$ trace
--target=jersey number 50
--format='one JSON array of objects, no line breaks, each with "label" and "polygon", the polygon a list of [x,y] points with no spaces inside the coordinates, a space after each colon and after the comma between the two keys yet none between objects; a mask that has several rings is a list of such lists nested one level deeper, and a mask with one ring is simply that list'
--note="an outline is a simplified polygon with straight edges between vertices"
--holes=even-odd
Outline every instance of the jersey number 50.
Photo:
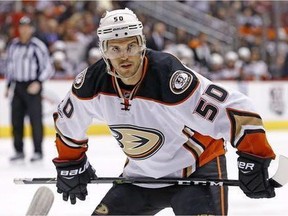
[{"label": "jersey number 50", "polygon": [[[218,113],[218,107],[214,104],[207,101],[203,98],[200,98],[199,102],[195,110],[196,114],[197,113],[204,118],[209,120],[209,121],[213,122],[215,118]],[[216,85],[213,84],[209,86],[208,87],[204,93],[204,95],[206,95],[211,98],[217,101],[218,102],[224,102],[228,95],[228,92],[224,89]]]}]

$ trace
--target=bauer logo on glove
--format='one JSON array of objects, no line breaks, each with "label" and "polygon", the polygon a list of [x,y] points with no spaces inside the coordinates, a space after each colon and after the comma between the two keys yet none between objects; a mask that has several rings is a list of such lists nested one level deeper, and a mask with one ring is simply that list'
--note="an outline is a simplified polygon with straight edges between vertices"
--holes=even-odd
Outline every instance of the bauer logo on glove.
[{"label": "bauer logo on glove", "polygon": [[252,171],[253,171],[255,164],[253,163],[248,163],[250,162],[247,163],[242,161],[238,161],[238,167],[242,173],[247,174],[251,172]]},{"label": "bauer logo on glove", "polygon": [[68,178],[65,176],[70,176],[74,177],[76,175],[81,174],[86,171],[86,170],[89,166],[90,165],[88,159],[82,168],[81,166],[79,169],[67,170],[61,170],[60,175],[63,176],[65,177],[63,178]]}]

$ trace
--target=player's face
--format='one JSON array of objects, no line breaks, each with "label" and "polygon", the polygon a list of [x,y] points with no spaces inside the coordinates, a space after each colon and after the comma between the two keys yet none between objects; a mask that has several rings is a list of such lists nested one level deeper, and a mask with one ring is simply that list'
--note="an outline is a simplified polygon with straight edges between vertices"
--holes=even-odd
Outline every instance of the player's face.
[{"label": "player's face", "polygon": [[107,46],[107,50],[105,53],[106,56],[110,61],[113,67],[119,75],[128,78],[134,75],[137,71],[138,70],[141,63],[142,58],[141,57],[142,50],[141,46],[138,45],[137,38],[135,37],[128,37],[130,38],[117,39],[113,40],[109,40]]}]

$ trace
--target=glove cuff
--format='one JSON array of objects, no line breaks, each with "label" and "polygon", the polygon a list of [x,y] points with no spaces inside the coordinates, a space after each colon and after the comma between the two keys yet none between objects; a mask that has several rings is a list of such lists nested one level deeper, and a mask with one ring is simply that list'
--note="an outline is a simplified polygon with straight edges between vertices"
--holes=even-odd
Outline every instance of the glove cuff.
[{"label": "glove cuff", "polygon": [[87,157],[85,153],[77,160],[60,160],[59,158],[55,158],[52,160],[54,164],[57,168],[62,168],[74,166],[76,165],[76,166],[81,164],[83,163],[85,164],[87,160]]}]

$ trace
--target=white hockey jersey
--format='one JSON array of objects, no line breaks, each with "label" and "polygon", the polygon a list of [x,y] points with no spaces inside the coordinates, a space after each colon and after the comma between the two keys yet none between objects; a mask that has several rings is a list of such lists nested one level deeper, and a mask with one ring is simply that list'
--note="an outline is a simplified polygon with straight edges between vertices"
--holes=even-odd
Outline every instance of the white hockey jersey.
[{"label": "white hockey jersey", "polygon": [[110,76],[106,71],[106,65],[102,59],[82,72],[76,77],[71,90],[58,107],[58,111],[54,116],[57,133],[56,142],[60,160],[77,160],[87,149],[88,141],[86,131],[93,118],[106,122],[123,151],[128,156],[123,172],[123,176],[134,177],[150,177],[154,178],[167,177],[187,177],[198,168],[216,157],[225,154],[224,142],[228,141],[240,151],[264,157],[274,158],[275,156],[266,138],[261,118],[254,109],[250,100],[241,93],[226,89],[222,86],[213,83],[185,66],[175,57],[171,54],[147,50],[144,62],[143,75],[139,83],[135,86],[126,86],[117,78]]}]

